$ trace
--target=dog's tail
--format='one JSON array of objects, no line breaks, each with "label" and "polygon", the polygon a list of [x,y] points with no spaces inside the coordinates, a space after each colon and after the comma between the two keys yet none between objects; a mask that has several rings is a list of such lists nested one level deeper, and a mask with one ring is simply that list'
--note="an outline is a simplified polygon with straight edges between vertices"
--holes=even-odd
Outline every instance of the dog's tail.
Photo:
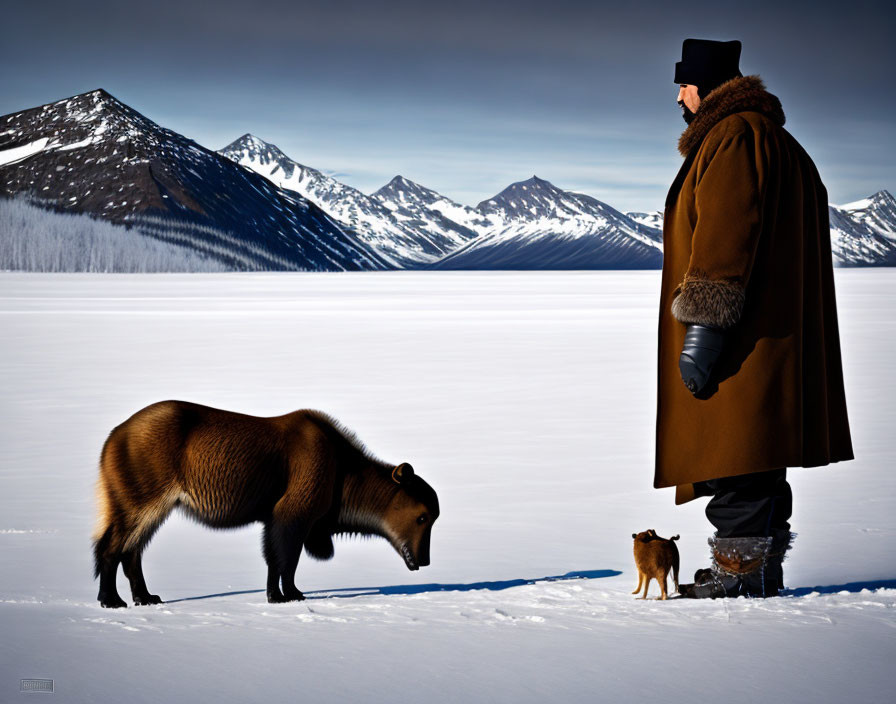
[{"label": "dog's tail", "polygon": [[680,535],[674,535],[668,540],[672,541],[676,541],[680,539]]}]

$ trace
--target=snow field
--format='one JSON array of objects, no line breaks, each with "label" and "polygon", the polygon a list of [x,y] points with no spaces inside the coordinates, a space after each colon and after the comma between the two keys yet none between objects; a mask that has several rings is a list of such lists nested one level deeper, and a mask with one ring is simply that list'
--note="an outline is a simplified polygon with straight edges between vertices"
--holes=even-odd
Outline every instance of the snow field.
[{"label": "snow field", "polygon": [[[681,533],[682,581],[708,562],[703,501],[675,507],[671,490],[652,490],[659,272],[384,272],[369,274],[3,274],[0,278],[0,369],[4,390],[0,403],[0,548],[6,569],[0,573],[0,702],[16,699],[20,678],[53,677],[59,702],[211,702],[290,698],[313,702],[458,701],[639,701],[658,696],[678,702],[706,696],[741,703],[769,697],[789,702],[878,701],[892,691],[896,592],[893,459],[896,404],[890,360],[896,357],[896,323],[890,314],[896,271],[837,269],[836,278],[848,405],[857,460],[828,467],[790,470],[797,541],[784,569],[789,595],[772,600],[637,601],[630,533],[652,527],[663,536]],[[173,514],[148,547],[143,565],[150,590],[167,603],[110,612],[97,606],[90,551],[96,461],[107,432],[137,409],[163,398],[179,398],[264,416],[302,408],[322,408],[353,429],[376,455],[394,462],[408,461],[438,492],[443,512],[433,530],[432,566],[410,573],[384,540],[337,541],[333,561],[300,560],[296,584],[310,597],[300,604],[266,604],[259,526],[217,533]],[[119,575],[119,591],[129,601],[126,579]]]}]

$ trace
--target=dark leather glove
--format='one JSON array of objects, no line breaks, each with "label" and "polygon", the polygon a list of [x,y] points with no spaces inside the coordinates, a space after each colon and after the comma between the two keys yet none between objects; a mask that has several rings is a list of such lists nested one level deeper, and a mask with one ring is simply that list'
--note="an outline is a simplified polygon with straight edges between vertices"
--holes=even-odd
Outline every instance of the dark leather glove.
[{"label": "dark leather glove", "polygon": [[713,368],[724,346],[725,333],[722,329],[696,324],[688,324],[683,347],[680,357],[679,363],[682,379],[689,390],[696,395],[706,386]]}]

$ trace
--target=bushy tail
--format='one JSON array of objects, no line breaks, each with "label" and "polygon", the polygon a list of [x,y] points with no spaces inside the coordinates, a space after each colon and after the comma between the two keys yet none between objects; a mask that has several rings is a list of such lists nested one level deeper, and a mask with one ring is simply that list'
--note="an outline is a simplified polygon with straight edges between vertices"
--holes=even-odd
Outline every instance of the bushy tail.
[{"label": "bushy tail", "polygon": [[113,528],[110,524],[98,539],[94,539],[94,550],[95,564],[94,579],[99,578],[103,562],[103,556],[106,552],[112,537]]},{"label": "bushy tail", "polygon": [[106,469],[107,455],[109,448],[109,439],[106,439],[101,454],[99,472],[95,487],[96,520],[93,534],[95,565],[95,579],[99,576],[101,569],[104,555],[109,547],[112,537],[113,531],[111,498],[104,474]]}]

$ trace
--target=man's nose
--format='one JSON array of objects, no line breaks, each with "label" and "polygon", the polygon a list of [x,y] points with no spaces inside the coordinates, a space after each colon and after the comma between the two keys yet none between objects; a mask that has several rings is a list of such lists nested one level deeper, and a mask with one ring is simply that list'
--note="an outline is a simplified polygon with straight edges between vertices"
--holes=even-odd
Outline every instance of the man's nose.
[{"label": "man's nose", "polygon": [[677,99],[677,102],[681,102],[683,100],[684,92],[684,88],[680,87]]}]

